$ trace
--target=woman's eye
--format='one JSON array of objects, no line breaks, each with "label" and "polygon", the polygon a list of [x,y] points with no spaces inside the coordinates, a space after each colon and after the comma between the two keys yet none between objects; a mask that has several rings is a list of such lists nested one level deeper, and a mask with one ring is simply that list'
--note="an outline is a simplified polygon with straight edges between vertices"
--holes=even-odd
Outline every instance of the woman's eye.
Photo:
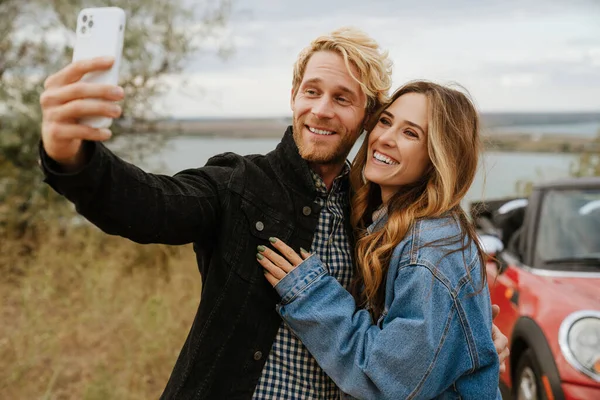
[{"label": "woman's eye", "polygon": [[414,132],[410,130],[408,130],[404,132],[409,136],[416,138],[418,138],[418,134],[417,134]]},{"label": "woman's eye", "polygon": [[383,124],[383,125],[390,126],[391,126],[391,122],[387,118],[383,117],[379,119],[379,122]]}]

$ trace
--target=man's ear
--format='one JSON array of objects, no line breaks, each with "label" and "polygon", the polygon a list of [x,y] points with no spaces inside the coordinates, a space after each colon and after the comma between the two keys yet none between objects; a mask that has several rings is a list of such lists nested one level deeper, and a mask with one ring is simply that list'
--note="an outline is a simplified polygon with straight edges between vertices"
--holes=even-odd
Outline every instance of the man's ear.
[{"label": "man's ear", "polygon": [[293,112],[294,104],[294,88],[292,88],[290,92],[290,107]]},{"label": "man's ear", "polygon": [[361,135],[363,130],[364,132],[367,128],[367,126],[372,116],[372,114],[371,112],[367,112],[365,115],[364,120],[363,118],[362,128]]}]

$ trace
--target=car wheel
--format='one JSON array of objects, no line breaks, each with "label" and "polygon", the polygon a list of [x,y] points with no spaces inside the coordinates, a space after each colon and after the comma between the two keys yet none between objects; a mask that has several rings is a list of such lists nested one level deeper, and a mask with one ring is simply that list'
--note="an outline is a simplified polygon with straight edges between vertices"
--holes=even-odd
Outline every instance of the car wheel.
[{"label": "car wheel", "polygon": [[547,398],[541,380],[542,373],[534,353],[532,349],[528,349],[520,357],[516,371],[514,391],[516,400],[547,400]]}]

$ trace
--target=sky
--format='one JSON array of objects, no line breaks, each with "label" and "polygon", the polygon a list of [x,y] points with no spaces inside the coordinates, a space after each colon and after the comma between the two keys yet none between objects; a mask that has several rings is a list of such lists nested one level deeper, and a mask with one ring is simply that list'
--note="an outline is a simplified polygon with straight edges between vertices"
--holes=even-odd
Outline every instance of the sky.
[{"label": "sky", "polygon": [[233,46],[233,53],[224,59],[217,56],[213,44],[208,43],[204,51],[190,58],[182,74],[166,77],[173,87],[160,105],[162,113],[176,117],[286,117],[291,115],[289,102],[293,64],[299,52],[316,37],[343,26],[352,26],[362,29],[388,50],[393,63],[393,89],[412,79],[425,79],[444,84],[458,83],[469,91],[479,109],[484,112],[525,112],[600,111],[600,0],[433,0],[429,1],[379,0],[311,0],[289,1],[263,0],[234,0],[231,16],[223,33]]}]

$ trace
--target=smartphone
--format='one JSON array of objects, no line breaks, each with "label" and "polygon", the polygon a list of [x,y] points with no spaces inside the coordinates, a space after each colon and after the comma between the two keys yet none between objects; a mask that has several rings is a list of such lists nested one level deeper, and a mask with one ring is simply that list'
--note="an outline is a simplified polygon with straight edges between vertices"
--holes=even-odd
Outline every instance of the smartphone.
[{"label": "smartphone", "polygon": [[[104,56],[111,56],[116,60],[110,70],[87,73],[80,81],[114,85],[118,85],[119,71],[122,55],[126,17],[124,10],[117,7],[101,7],[99,8],[86,8],[80,11],[77,20],[76,37],[73,54],[73,61],[88,59]],[[87,117],[80,119],[80,123],[96,128],[108,128],[112,123],[112,118],[104,117]]]}]

